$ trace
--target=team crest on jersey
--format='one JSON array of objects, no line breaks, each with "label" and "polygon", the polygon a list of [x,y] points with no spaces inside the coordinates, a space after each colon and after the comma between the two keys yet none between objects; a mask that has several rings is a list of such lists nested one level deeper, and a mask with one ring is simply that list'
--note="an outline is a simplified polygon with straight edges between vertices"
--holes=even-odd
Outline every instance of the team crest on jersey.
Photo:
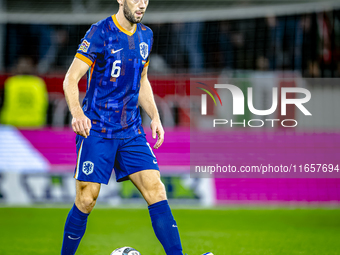
[{"label": "team crest on jersey", "polygon": [[90,44],[87,40],[83,40],[83,41],[80,46],[79,49],[81,51],[85,53],[88,51]]},{"label": "team crest on jersey", "polygon": [[83,169],[82,167],[83,174],[84,172],[87,176],[88,175],[92,173],[93,173],[94,168],[94,164],[90,161],[85,161],[83,164]]},{"label": "team crest on jersey", "polygon": [[139,46],[140,46],[140,53],[144,60],[145,59],[148,57],[148,44],[145,43],[145,42],[141,42]]}]

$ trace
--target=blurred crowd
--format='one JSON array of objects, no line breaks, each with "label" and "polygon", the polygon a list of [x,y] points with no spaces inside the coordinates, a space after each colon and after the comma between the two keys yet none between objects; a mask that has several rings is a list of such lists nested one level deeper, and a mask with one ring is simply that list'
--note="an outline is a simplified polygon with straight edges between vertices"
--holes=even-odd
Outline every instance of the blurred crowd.
[{"label": "blurred crowd", "polygon": [[340,11],[331,11],[333,12],[318,13],[303,15],[275,17],[227,21],[162,25],[156,25],[152,26],[158,42],[153,52],[159,54],[171,68],[193,73],[218,70],[226,68],[233,70],[291,70],[300,71],[304,77],[340,77]]},{"label": "blurred crowd", "polygon": [[[268,17],[251,19],[181,23],[154,24],[148,24],[154,32],[154,43],[150,59],[149,73],[155,76],[165,74],[187,74],[192,75],[219,74],[224,72],[253,71],[296,71],[303,77],[340,77],[340,10],[292,16]],[[62,91],[55,93],[48,90],[50,84],[45,84],[46,79],[49,75],[63,77],[75,54],[81,39],[89,28],[89,25],[47,25],[7,24],[5,31],[5,50],[0,63],[4,63],[3,73],[0,72],[0,81],[3,77],[0,87],[0,123],[24,127],[51,125],[56,126],[69,125],[71,118]],[[179,112],[183,110],[186,117],[188,108],[184,103],[162,100],[166,106],[167,112],[172,112],[172,117],[167,119],[173,119],[171,126],[180,122],[189,123],[178,120]]]},{"label": "blurred crowd", "polygon": [[[151,57],[150,68],[156,73],[191,73],[218,72],[223,69],[238,70],[291,70],[300,71],[304,77],[340,77],[340,11],[334,10],[327,12],[289,16],[271,17],[238,20],[163,24],[149,24],[154,33],[154,44]],[[73,58],[80,41],[90,25],[69,25],[65,26],[45,25],[22,25],[8,24],[6,30],[6,40],[4,61],[7,73],[12,70],[20,56],[31,56],[35,62],[38,74],[55,73],[61,73],[65,72]]]}]

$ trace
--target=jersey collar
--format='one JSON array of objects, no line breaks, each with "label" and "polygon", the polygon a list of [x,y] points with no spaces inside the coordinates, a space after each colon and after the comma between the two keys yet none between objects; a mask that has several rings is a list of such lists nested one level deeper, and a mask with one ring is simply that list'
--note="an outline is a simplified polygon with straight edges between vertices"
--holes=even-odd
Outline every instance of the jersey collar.
[{"label": "jersey collar", "polygon": [[128,36],[132,36],[135,32],[137,27],[137,23],[133,32],[131,32],[123,28],[118,22],[116,18],[116,17],[115,13],[113,16],[112,14],[112,19],[114,23],[117,27],[122,32],[128,35]]}]

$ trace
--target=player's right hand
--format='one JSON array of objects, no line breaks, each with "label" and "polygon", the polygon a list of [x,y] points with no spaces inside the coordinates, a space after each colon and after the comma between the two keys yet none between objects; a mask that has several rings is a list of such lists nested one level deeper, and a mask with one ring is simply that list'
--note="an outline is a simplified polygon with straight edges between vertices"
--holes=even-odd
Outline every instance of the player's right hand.
[{"label": "player's right hand", "polygon": [[90,135],[91,123],[90,119],[84,115],[83,111],[79,111],[78,113],[73,115],[72,124],[73,131],[77,134],[82,136],[86,138]]}]

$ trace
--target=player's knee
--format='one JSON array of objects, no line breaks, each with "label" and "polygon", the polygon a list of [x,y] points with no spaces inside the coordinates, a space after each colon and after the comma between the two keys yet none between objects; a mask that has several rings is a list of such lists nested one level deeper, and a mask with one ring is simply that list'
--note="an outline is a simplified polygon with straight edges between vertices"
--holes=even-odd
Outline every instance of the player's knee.
[{"label": "player's knee", "polygon": [[90,213],[94,207],[96,203],[97,198],[99,194],[100,188],[100,184],[94,183],[89,183],[77,181],[76,186],[77,191],[76,196],[76,202],[75,200],[76,205],[82,212],[86,213]]},{"label": "player's knee", "polygon": [[152,204],[167,199],[166,194],[166,192],[164,184],[159,180],[159,181],[155,183],[148,188],[147,195],[146,199],[149,204]]},{"label": "player's knee", "polygon": [[86,213],[90,213],[94,207],[96,203],[97,197],[96,197],[89,195],[84,195],[79,198],[79,202],[80,210]]}]

